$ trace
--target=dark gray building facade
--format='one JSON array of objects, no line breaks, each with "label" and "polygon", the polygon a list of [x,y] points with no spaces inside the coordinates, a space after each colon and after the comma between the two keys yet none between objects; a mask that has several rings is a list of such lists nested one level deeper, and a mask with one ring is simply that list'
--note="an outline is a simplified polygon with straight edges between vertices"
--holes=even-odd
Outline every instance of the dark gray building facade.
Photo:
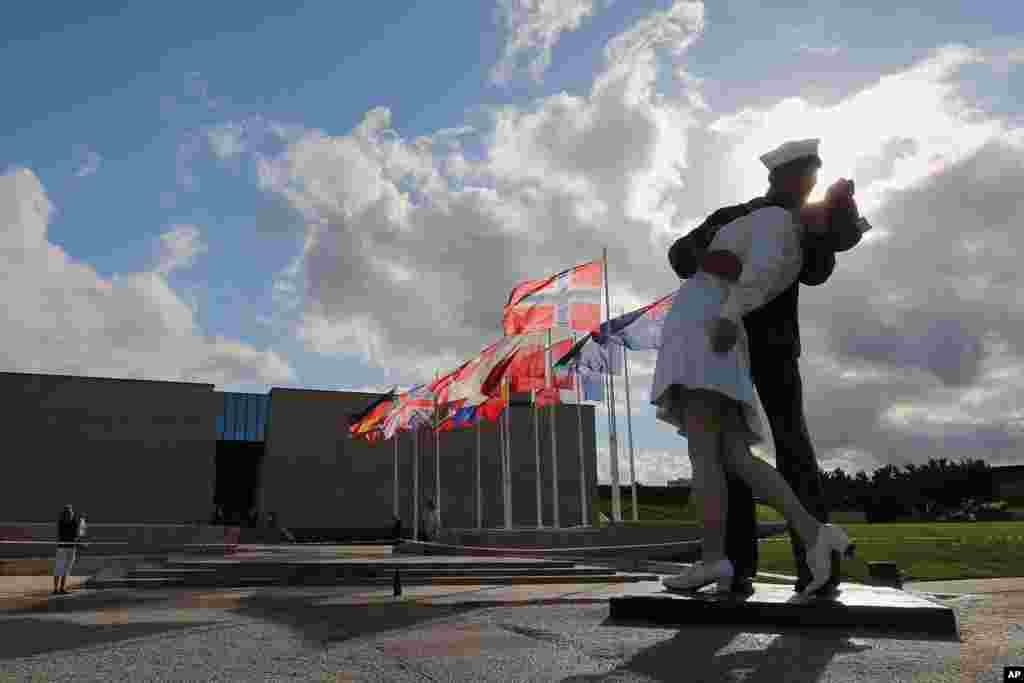
[{"label": "dark gray building facade", "polygon": [[16,522],[43,522],[55,520],[64,504],[71,503],[95,522],[181,523],[203,520],[210,516],[215,473],[217,397],[213,385],[15,373],[0,373],[0,393],[6,400],[4,472],[0,479],[0,520]]},{"label": "dark gray building facade", "polygon": [[[211,521],[218,505],[225,521],[235,524],[273,511],[284,527],[305,529],[389,529],[394,508],[396,440],[369,442],[348,438],[346,417],[363,409],[379,396],[363,393],[274,388],[267,395],[217,392],[208,384],[11,373],[0,373],[0,388],[10,400],[6,475],[0,478],[0,520],[15,522],[51,521],[68,501],[88,513],[91,522],[173,523]],[[442,524],[450,529],[476,526],[477,429],[435,434],[427,430],[418,435],[420,510],[428,497],[440,498]],[[560,524],[566,526],[581,524],[580,447],[582,442],[586,504],[590,512],[597,486],[594,407],[565,405],[556,409]],[[533,407],[514,402],[511,411],[513,524],[517,526],[536,526],[536,469]],[[498,430],[493,422],[479,428],[483,527],[492,528],[504,525]],[[402,432],[397,440],[399,515],[407,529],[413,520],[413,434]],[[550,408],[539,412],[543,524],[553,524]],[[440,493],[436,492],[437,442],[440,446]]]}]

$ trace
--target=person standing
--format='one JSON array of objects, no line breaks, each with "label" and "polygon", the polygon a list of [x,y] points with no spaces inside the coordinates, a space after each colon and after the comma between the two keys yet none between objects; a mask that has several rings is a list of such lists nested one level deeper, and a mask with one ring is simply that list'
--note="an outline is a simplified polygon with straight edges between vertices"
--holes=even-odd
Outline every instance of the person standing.
[{"label": "person standing", "polygon": [[[669,252],[670,265],[681,279],[692,278],[708,255],[708,250],[719,230],[730,222],[766,207],[784,208],[805,225],[800,242],[802,257],[799,276],[780,293],[742,318],[749,343],[750,372],[771,427],[779,472],[818,521],[827,524],[829,517],[816,458],[805,421],[798,359],[801,351],[798,318],[799,284],[814,286],[825,283],[835,269],[835,254],[855,247],[867,225],[859,217],[853,197],[854,182],[842,179],[831,187],[825,204],[804,206],[815,184],[821,163],[817,139],[788,142],[760,158],[769,171],[769,192],[744,204],[720,208],[701,225],[673,244]],[[752,492],[744,482],[727,471],[728,509],[726,528],[726,553],[735,566],[733,590],[750,594],[757,567],[756,509]],[[798,572],[796,591],[800,593],[813,581],[805,545],[791,525],[789,532]],[[830,580],[818,591],[819,595],[835,592],[840,580],[839,553],[832,553]]]},{"label": "person standing", "polygon": [[72,505],[68,504],[64,508],[58,520],[57,526],[58,538],[55,562],[54,581],[54,595],[67,593],[66,584],[67,578],[71,573],[76,557],[80,525],[80,520],[74,513]]},{"label": "person standing", "polygon": [[440,517],[438,508],[433,498],[431,498],[426,501],[424,518],[423,522],[424,532],[424,538],[429,541],[436,541],[440,532]]}]

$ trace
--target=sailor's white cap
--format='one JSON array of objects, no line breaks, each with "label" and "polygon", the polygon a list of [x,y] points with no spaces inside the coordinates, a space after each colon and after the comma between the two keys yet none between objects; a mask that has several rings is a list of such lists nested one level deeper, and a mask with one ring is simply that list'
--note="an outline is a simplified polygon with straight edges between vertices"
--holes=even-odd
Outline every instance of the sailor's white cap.
[{"label": "sailor's white cap", "polygon": [[760,159],[769,170],[773,170],[778,167],[795,160],[807,157],[818,157],[818,147],[821,139],[807,139],[803,140],[786,142],[777,148],[761,156]]}]

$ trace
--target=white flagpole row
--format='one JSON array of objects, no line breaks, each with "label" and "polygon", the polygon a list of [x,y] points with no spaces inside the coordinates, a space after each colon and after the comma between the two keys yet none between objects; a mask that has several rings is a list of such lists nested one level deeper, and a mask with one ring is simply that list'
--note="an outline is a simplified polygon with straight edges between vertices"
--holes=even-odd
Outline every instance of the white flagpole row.
[{"label": "white flagpole row", "polygon": [[413,528],[414,540],[419,540],[419,468],[418,429],[412,430],[413,444]]},{"label": "white flagpole row", "polygon": [[476,482],[476,526],[478,530],[482,528],[482,497],[481,474],[481,427],[479,413],[476,416],[476,470],[475,474]]},{"label": "white flagpole row", "polygon": [[[608,399],[610,426],[609,436],[612,503],[613,522],[622,522],[621,507],[621,500],[619,486],[619,475],[617,449],[617,439],[615,419],[614,378],[612,371],[612,350],[608,348],[608,384],[609,388]],[[607,321],[611,319],[611,311],[608,270],[607,248],[603,248],[603,264]]]},{"label": "white flagpole row", "polygon": [[[550,411],[551,441],[552,481],[553,528],[561,528],[560,519],[560,504],[558,481],[557,436],[556,403],[552,403]],[[552,362],[550,348],[552,344],[552,333],[549,328],[547,336],[547,346],[545,350],[545,383],[549,390],[554,388],[551,366]]]},{"label": "white flagpole row", "polygon": [[535,442],[536,502],[537,528],[543,528],[542,493],[541,464],[541,457],[539,431],[540,427],[539,422],[539,413],[536,403],[536,394],[535,390],[531,390],[531,399],[533,423],[533,429],[535,437]]},{"label": "white flagpole row", "polygon": [[398,433],[396,433],[394,437],[394,448],[393,467],[394,471],[393,494],[393,513],[395,517],[399,517],[399,452]]},{"label": "white flagpole row", "polygon": [[[580,486],[581,525],[585,527],[589,526],[587,513],[585,463],[583,433],[582,405],[582,388],[580,382],[580,375],[577,367],[575,370],[575,381],[577,405],[578,427],[578,438]],[[574,345],[577,342],[575,332],[572,337]]]},{"label": "white flagpole row", "polygon": [[[440,408],[435,395],[434,400],[435,407],[434,412],[435,460],[435,494],[436,518],[440,528],[441,512],[441,483],[440,460],[440,444],[439,439],[440,431],[436,428],[440,419]],[[438,377],[438,373],[435,373],[435,382]]]},{"label": "white flagpole row", "polygon": [[[504,465],[504,474],[505,494],[504,498],[505,506],[505,525],[507,529],[511,529],[513,524],[512,514],[511,455],[512,446],[511,431],[511,396],[506,392],[508,400],[504,410],[505,428],[505,439],[506,443]],[[507,386],[508,381],[506,377],[505,381]]]},{"label": "white flagpole row", "polygon": [[630,472],[632,488],[632,515],[633,521],[638,521],[638,505],[637,484],[635,468],[635,461],[631,422],[630,386],[629,377],[627,349],[623,346],[623,354],[625,379],[627,411],[627,427],[630,462]]}]

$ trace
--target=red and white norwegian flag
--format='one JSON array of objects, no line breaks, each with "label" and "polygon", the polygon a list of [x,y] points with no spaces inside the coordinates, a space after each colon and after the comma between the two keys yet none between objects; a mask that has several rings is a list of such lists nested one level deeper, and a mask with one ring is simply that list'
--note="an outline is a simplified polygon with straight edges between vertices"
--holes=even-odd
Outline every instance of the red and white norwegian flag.
[{"label": "red and white norwegian flag", "polygon": [[580,332],[589,332],[598,328],[601,322],[601,289],[603,278],[603,264],[598,260],[577,266],[542,280],[530,280],[520,283],[513,289],[503,314],[503,324],[505,335],[510,336],[548,330],[554,327],[567,327]]}]

